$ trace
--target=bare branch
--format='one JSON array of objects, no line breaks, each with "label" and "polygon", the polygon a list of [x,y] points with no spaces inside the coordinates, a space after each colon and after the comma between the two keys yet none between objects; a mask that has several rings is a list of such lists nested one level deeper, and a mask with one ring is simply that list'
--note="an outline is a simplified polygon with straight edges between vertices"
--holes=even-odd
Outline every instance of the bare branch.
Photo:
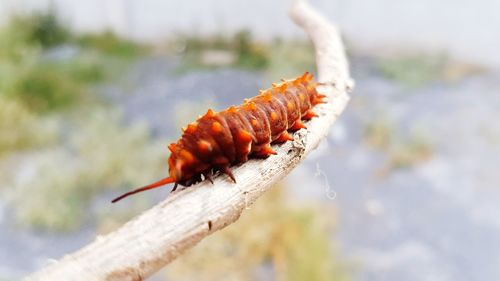
[{"label": "bare branch", "polygon": [[140,280],[149,276],[195,245],[206,236],[236,221],[244,209],[252,203],[299,164],[309,152],[316,148],[345,107],[349,99],[345,89],[352,87],[343,45],[337,29],[315,11],[304,1],[299,0],[294,3],[290,15],[310,36],[315,46],[319,77],[319,81],[326,84],[319,87],[319,91],[327,95],[329,103],[318,105],[315,110],[320,116],[307,123],[308,129],[296,132],[294,136],[295,140],[274,148],[279,154],[264,160],[252,160],[233,170],[238,182],[234,184],[225,176],[219,176],[213,185],[207,182],[176,192],[160,203],[108,235],[97,237],[93,243],[74,253],[68,255],[28,277],[27,280]]}]

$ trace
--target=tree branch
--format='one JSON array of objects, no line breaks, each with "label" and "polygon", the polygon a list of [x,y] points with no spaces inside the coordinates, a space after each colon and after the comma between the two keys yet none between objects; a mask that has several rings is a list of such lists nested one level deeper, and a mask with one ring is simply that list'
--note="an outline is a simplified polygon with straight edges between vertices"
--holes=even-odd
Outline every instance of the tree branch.
[{"label": "tree branch", "polygon": [[172,194],[162,202],[127,223],[117,230],[107,235],[97,237],[94,242],[74,253],[68,255],[28,277],[27,280],[142,280],[158,270],[198,243],[203,238],[221,229],[237,220],[244,209],[251,204],[278,181],[285,177],[289,172],[301,162],[308,153],[317,147],[321,140],[325,138],[330,128],[347,104],[349,97],[346,91],[352,87],[343,45],[336,28],[314,10],[304,0],[298,0],[292,6],[291,15],[295,22],[306,31],[314,43],[318,68],[318,81],[325,83],[318,90],[327,95],[328,102],[317,106],[315,110],[319,116],[307,123],[308,129],[299,131],[294,134],[295,140],[276,147],[277,155],[264,160],[251,160],[233,170],[238,182],[234,184],[225,176],[216,177],[214,185],[204,182]]}]

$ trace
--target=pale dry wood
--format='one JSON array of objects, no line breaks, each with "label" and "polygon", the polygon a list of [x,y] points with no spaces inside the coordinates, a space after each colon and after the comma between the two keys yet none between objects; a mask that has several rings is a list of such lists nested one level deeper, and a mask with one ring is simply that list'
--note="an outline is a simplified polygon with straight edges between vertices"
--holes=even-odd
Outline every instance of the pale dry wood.
[{"label": "pale dry wood", "polygon": [[[216,177],[214,185],[206,182],[174,193],[160,203],[124,225],[119,229],[107,235],[97,237],[93,243],[74,253],[67,255],[60,260],[52,262],[44,268],[30,276],[25,280],[142,280],[158,270],[195,245],[206,236],[236,221],[242,212],[259,197],[300,163],[308,153],[317,147],[346,105],[349,99],[347,89],[352,87],[345,53],[338,31],[304,1],[299,0],[292,5],[291,16],[310,36],[315,46],[319,77],[319,81],[326,84],[318,89],[328,96],[328,103],[320,105],[314,110],[320,115],[307,123],[308,129],[299,131],[294,135],[295,140],[274,148],[279,154],[264,160],[253,160],[233,169],[238,182],[234,184],[225,176]],[[119,204],[128,204],[125,200]]]}]

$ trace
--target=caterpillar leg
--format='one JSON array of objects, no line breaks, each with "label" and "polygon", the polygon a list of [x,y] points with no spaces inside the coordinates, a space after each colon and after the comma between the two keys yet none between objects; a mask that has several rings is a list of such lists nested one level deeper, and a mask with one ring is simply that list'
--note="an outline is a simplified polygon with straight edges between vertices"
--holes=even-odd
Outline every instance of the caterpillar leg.
[{"label": "caterpillar leg", "polygon": [[305,128],[303,129],[307,129],[307,128],[301,120],[297,120],[294,124],[290,129],[290,130],[294,131],[299,130]]},{"label": "caterpillar leg", "polygon": [[227,175],[231,178],[234,183],[236,183],[235,177],[234,176],[230,168],[228,167],[230,166],[225,166],[221,168],[221,172]]},{"label": "caterpillar leg", "polygon": [[314,111],[311,110],[307,111],[305,115],[301,118],[305,120],[309,120],[315,117],[319,117],[318,116]]},{"label": "caterpillar leg", "polygon": [[315,105],[323,103],[327,103],[326,102],[324,99],[327,97],[325,95],[319,94],[317,95],[316,95],[312,101],[312,104]]},{"label": "caterpillar leg", "polygon": [[267,144],[260,148],[260,150],[254,152],[253,156],[257,157],[258,158],[266,158],[271,155],[276,155],[277,153],[277,152],[273,150],[269,144]]},{"label": "caterpillar leg", "polygon": [[175,191],[176,191],[177,187],[178,187],[178,183],[176,182],[174,185],[173,190],[172,188],[171,193]]},{"label": "caterpillar leg", "polygon": [[[180,183],[185,186],[190,186],[202,181],[201,174],[198,174],[194,175],[189,179],[183,182]],[[172,192],[175,191],[176,186],[175,188],[174,186],[174,190],[173,188]]]},{"label": "caterpillar leg", "polygon": [[284,142],[293,140],[293,137],[286,131],[284,132],[275,140],[274,141],[273,143],[284,143]]},{"label": "caterpillar leg", "polygon": [[209,180],[212,184],[214,183],[212,178],[211,175],[211,171],[210,171],[203,173],[203,174],[206,180]]}]

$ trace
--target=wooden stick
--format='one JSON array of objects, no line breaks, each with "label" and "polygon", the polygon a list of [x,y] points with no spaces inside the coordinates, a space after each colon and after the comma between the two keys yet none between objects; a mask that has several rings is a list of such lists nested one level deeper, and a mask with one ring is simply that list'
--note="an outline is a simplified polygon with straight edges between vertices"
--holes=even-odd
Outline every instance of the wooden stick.
[{"label": "wooden stick", "polygon": [[246,208],[301,162],[308,153],[317,147],[346,105],[349,99],[347,89],[352,87],[343,45],[336,28],[314,10],[303,0],[295,1],[291,10],[291,16],[299,26],[305,29],[315,45],[319,77],[318,80],[324,84],[317,89],[327,96],[328,102],[317,106],[315,110],[319,116],[307,123],[308,129],[296,132],[294,136],[295,140],[274,148],[279,154],[264,160],[251,160],[233,170],[238,182],[236,185],[226,176],[218,176],[213,185],[206,182],[175,192],[163,201],[127,223],[117,230],[105,236],[98,236],[93,243],[48,265],[40,271],[28,276],[25,280],[142,280],[157,271],[196,244],[205,237],[237,220],[242,212]]}]

